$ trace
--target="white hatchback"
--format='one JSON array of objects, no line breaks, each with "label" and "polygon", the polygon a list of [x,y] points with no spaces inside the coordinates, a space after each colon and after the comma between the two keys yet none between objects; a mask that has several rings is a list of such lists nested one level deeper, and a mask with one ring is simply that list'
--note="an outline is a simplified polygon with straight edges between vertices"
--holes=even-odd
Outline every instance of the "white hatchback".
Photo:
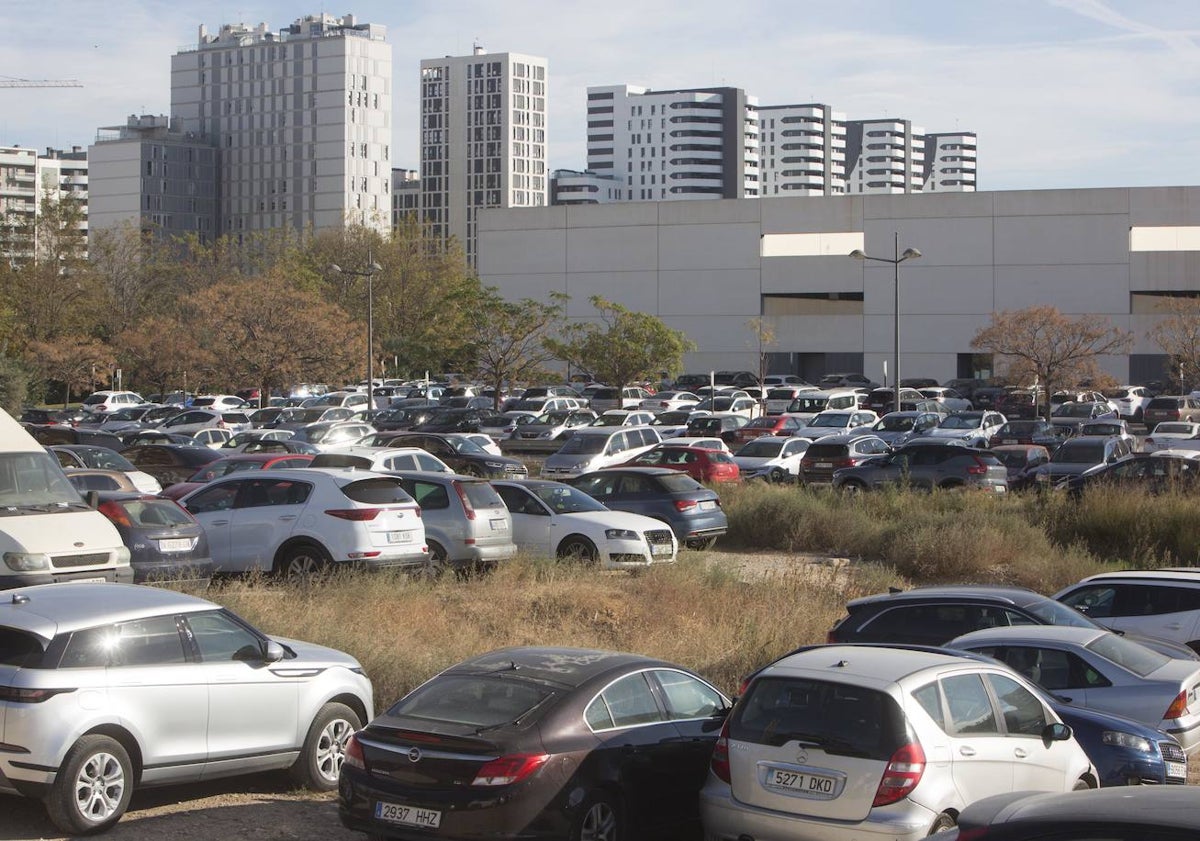
[{"label": "white hatchback", "polygon": [[178,500],[204,527],[216,570],[227,572],[262,571],[297,577],[318,574],[336,565],[355,565],[371,568],[390,567],[423,567],[429,556],[419,506],[404,490],[397,478],[365,470],[293,468],[237,473],[206,484]]},{"label": "white hatchback", "polygon": [[960,809],[983,797],[1016,791],[1062,792],[1098,786],[1094,769],[1080,745],[1031,683],[1007,667],[934,651],[878,646],[831,645],[810,647],[782,658],[754,675],[723,726],[712,757],[710,774],[700,796],[701,817],[707,841],[735,841],[746,838],[798,841],[860,841],[865,838],[912,841],[953,826]]}]

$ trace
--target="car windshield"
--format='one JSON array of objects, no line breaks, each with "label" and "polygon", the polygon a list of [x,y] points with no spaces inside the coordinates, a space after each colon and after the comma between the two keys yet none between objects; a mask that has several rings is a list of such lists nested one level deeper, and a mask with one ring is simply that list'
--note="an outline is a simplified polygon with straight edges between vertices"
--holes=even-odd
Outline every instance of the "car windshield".
[{"label": "car windshield", "polygon": [[1166,434],[1190,435],[1194,434],[1195,429],[1193,425],[1185,423],[1162,423],[1155,427],[1152,433],[1153,435]]},{"label": "car windshield", "polygon": [[1120,388],[1115,389],[1109,389],[1102,392],[1105,397],[1116,399],[1121,399],[1129,397],[1130,393],[1128,389]]},{"label": "car windshield", "polygon": [[733,405],[734,399],[727,397],[711,397],[702,401],[696,406],[696,410],[701,411],[712,411],[719,412],[730,411]]},{"label": "car windshield", "polygon": [[519,720],[554,695],[553,690],[542,684],[513,679],[511,671],[501,675],[443,675],[417,688],[392,706],[386,714],[390,717],[412,719],[480,729],[491,728]]},{"label": "car windshield", "polygon": [[1004,450],[993,450],[992,453],[1006,468],[1015,469],[1026,467],[1028,463],[1028,454],[1023,450],[1006,451]]},{"label": "car windshield", "polygon": [[123,471],[137,471],[136,467],[124,457],[109,449],[100,447],[95,447],[76,451],[89,468]]},{"label": "car windshield", "polygon": [[318,421],[325,412],[325,408],[297,408],[295,409],[288,409],[282,412],[278,419],[282,423],[306,423]]},{"label": "car windshield", "polygon": [[874,431],[910,431],[913,427],[915,422],[915,418],[911,416],[907,416],[887,415],[879,420],[872,428]]},{"label": "car windshield", "polygon": [[813,398],[799,397],[793,400],[789,408],[789,412],[808,413],[817,413],[823,411],[826,407],[829,398]]},{"label": "car windshield", "polygon": [[663,426],[661,425],[683,425],[687,423],[691,414],[690,410],[682,410],[680,411],[670,411],[659,413],[655,418],[651,425]]},{"label": "car windshield", "polygon": [[255,460],[227,459],[205,465],[189,480],[203,482],[238,472],[245,472],[263,469],[265,463]]},{"label": "car windshield", "polygon": [[942,429],[974,429],[980,427],[982,420],[982,416],[977,414],[961,414],[947,416],[938,426]]},{"label": "car windshield", "polygon": [[1091,417],[1092,411],[1092,405],[1085,403],[1062,403],[1051,412],[1054,417],[1080,417],[1084,418]]},{"label": "car windshield", "polygon": [[592,421],[591,426],[600,427],[617,427],[625,425],[627,420],[627,416],[622,414],[618,415],[613,415],[605,414]]},{"label": "car windshield", "polygon": [[575,434],[564,443],[559,452],[563,454],[593,454],[602,452],[606,446],[609,437],[605,434],[593,435]]},{"label": "car windshield", "polygon": [[749,442],[743,446],[737,451],[736,456],[742,457],[761,458],[774,458],[778,456],[783,448],[783,441],[765,441],[758,439]]},{"label": "car windshield", "polygon": [[582,491],[570,486],[562,485],[547,485],[532,488],[533,492],[553,511],[557,513],[577,513],[603,511],[609,510],[601,503]]},{"label": "car windshield", "polygon": [[569,412],[550,412],[539,415],[529,422],[531,423],[550,426],[559,425],[565,422],[569,416]]},{"label": "car windshield", "polygon": [[1116,424],[1088,424],[1083,427],[1083,433],[1089,435],[1106,436],[1121,435],[1124,431],[1120,425]]},{"label": "car windshield", "polygon": [[1087,645],[1087,649],[1139,676],[1144,678],[1168,663],[1170,658],[1143,645],[1126,639],[1116,634],[1109,633],[1102,635]]},{"label": "car windshield", "polygon": [[817,428],[838,428],[845,427],[850,423],[851,415],[843,413],[826,414],[824,413],[814,418],[810,426]]},{"label": "car windshield", "polygon": [[1077,440],[1066,442],[1057,449],[1051,459],[1052,463],[1086,464],[1098,464],[1104,461],[1105,453],[1104,443],[1099,441],[1095,442]]},{"label": "car windshield", "polygon": [[54,456],[47,452],[36,452],[0,453],[0,517],[9,514],[29,513],[32,508],[43,508],[45,514],[71,505],[79,506],[83,504],[79,493],[67,479]]},{"label": "car windshield", "polygon": [[540,412],[547,401],[547,398],[542,398],[522,399],[516,403],[513,410],[526,411],[533,411]]}]

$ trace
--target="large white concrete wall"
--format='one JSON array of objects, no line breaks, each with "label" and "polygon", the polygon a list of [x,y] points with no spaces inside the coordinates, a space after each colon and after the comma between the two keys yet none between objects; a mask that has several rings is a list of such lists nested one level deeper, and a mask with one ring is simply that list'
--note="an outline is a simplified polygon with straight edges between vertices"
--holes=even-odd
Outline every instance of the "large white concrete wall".
[{"label": "large white concrete wall", "polygon": [[[765,234],[861,232],[868,254],[890,258],[897,231],[900,249],[918,247],[923,257],[900,264],[901,374],[945,379],[957,376],[957,354],[971,352],[970,339],[999,311],[1051,304],[1068,314],[1100,313],[1134,334],[1133,353],[1161,353],[1146,337],[1155,316],[1130,314],[1130,293],[1157,290],[1200,290],[1200,252],[1129,252],[1131,226],[1200,226],[1200,187],[1175,187],[851,196],[621,204],[487,211],[480,219],[478,267],[483,281],[510,297],[543,297],[553,290],[570,295],[569,316],[587,318],[591,294],[657,315],[689,336],[699,349],[685,360],[687,368],[756,368],[756,345],[745,322],[759,315],[761,294],[863,292],[862,315],[777,316],[774,352],[864,354],[864,372],[879,380],[892,353],[894,310],[893,266],[838,256],[761,257],[760,242]],[[1103,359],[1103,367],[1119,380],[1129,376],[1127,357]]]}]

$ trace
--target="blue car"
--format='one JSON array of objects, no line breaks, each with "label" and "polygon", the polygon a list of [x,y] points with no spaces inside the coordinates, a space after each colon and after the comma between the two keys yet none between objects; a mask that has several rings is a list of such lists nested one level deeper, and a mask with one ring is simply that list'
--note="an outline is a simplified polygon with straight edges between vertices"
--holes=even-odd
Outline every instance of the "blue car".
[{"label": "blue car", "polygon": [[1095,767],[1102,787],[1147,784],[1185,784],[1187,773],[1186,755],[1177,741],[1168,734],[1131,719],[1070,705],[1050,696],[1051,705],[1055,713],[1072,728],[1075,737]]},{"label": "blue car", "polygon": [[717,493],[677,470],[654,467],[619,467],[602,469],[566,481],[611,509],[644,515],[667,523],[672,529],[679,543],[691,549],[709,549],[727,531],[728,523]]}]

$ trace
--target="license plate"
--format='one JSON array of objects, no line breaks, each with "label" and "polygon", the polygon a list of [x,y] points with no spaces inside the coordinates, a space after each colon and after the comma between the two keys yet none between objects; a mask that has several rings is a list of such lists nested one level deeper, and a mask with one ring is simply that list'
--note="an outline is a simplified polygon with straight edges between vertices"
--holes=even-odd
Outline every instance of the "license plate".
[{"label": "license plate", "polygon": [[1000,493],[1004,493],[1007,491],[1007,487],[998,485],[994,487],[995,492]]},{"label": "license plate", "polygon": [[390,544],[411,543],[413,540],[413,535],[411,531],[392,531],[387,533],[387,542]]},{"label": "license plate", "polygon": [[833,466],[831,462],[816,462],[813,466],[818,469],[829,469]]},{"label": "license plate", "polygon": [[1015,439],[1000,439],[999,444],[1004,445],[1011,444],[1015,444],[1020,443]]},{"label": "license plate", "polygon": [[1166,777],[1180,779],[1186,778],[1187,770],[1185,763],[1166,762]]},{"label": "license plate", "polygon": [[377,801],[375,811],[375,818],[382,821],[409,826],[437,829],[440,825],[441,811],[422,809],[403,805]]},{"label": "license plate", "polygon": [[110,583],[106,577],[91,577],[89,578],[80,578],[68,579],[57,583]]},{"label": "license plate", "polygon": [[703,511],[716,509],[717,503],[712,500],[707,500],[699,502],[698,509]]},{"label": "license plate", "polygon": [[663,544],[659,545],[651,545],[651,553],[653,556],[666,555],[670,555],[671,551],[671,546],[668,544]]},{"label": "license plate", "polygon": [[508,523],[504,518],[490,519],[491,529],[495,531],[507,531],[508,527]]},{"label": "license plate", "polygon": [[172,538],[170,539],[162,539],[158,541],[160,552],[176,552],[189,551],[192,547],[192,538]]},{"label": "license plate", "polygon": [[825,799],[833,799],[836,795],[836,780],[831,777],[776,768],[768,770],[766,783],[769,787],[782,789],[811,797]]}]

